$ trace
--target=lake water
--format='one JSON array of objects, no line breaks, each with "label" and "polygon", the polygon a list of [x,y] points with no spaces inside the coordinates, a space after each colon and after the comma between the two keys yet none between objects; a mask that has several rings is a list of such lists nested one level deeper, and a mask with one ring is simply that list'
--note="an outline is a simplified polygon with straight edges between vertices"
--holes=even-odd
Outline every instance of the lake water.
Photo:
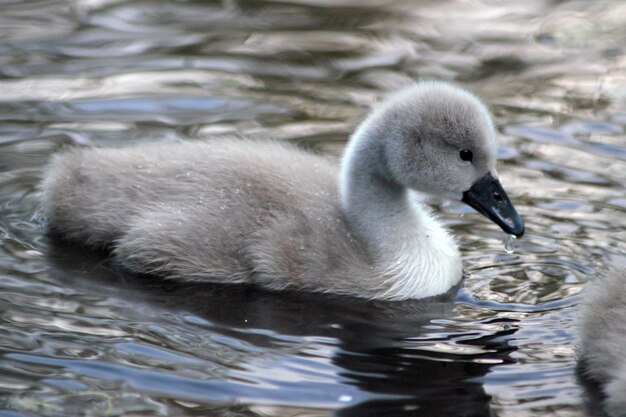
[{"label": "lake water", "polygon": [[[593,414],[575,372],[575,320],[583,286],[610,264],[626,265],[626,3],[617,1],[387,1],[381,0],[171,1],[76,0],[72,1],[8,1],[0,3],[0,416],[301,416],[580,416]],[[506,189],[527,222],[527,233],[512,254],[505,252],[505,237],[498,228],[460,203],[433,201],[439,213],[460,240],[468,278],[450,299],[387,303],[293,293],[272,294],[248,288],[201,285],[179,286],[127,275],[111,266],[104,255],[46,241],[37,199],[42,170],[51,153],[73,146],[121,146],[135,141],[194,139],[233,134],[281,138],[337,160],[352,129],[384,94],[415,79],[451,79],[482,96],[494,112],[502,142],[499,171]]]}]

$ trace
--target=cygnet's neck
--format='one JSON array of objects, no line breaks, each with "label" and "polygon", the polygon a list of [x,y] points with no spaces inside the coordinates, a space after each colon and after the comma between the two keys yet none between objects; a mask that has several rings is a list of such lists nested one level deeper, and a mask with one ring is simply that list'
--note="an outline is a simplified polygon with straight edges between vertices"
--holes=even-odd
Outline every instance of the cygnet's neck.
[{"label": "cygnet's neck", "polygon": [[407,201],[407,189],[388,179],[381,172],[380,162],[374,155],[380,155],[380,151],[372,141],[365,143],[353,141],[349,146],[344,157],[340,192],[342,208],[353,233],[366,247],[372,256],[377,259],[383,257],[391,250],[400,248],[393,248],[399,232],[402,233],[402,228],[412,224],[414,220]]},{"label": "cygnet's neck", "polygon": [[461,279],[461,267],[459,251],[454,240],[420,200],[419,193],[408,189],[393,180],[385,164],[381,141],[367,134],[367,125],[363,125],[355,134],[346,150],[342,164],[340,183],[340,194],[342,209],[352,233],[366,248],[375,263],[380,266],[387,281],[386,297],[392,299],[418,298],[444,293]]}]

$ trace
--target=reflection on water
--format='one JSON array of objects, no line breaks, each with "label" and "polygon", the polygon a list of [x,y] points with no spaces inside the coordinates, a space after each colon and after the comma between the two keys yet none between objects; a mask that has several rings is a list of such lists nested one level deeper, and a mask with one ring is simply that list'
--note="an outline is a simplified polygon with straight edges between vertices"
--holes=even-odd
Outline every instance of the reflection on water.
[{"label": "reflection on water", "polygon": [[[626,264],[626,140],[625,6],[619,2],[536,1],[466,2],[316,0],[203,2],[89,1],[4,2],[0,7],[0,404],[0,415],[83,415],[400,416],[404,415],[477,416],[582,416],[584,405],[574,371],[574,319],[582,285],[609,263]],[[178,286],[120,273],[103,255],[45,240],[37,203],[37,184],[49,155],[67,146],[122,146],[132,141],[199,139],[231,134],[288,139],[336,161],[349,134],[383,93],[418,78],[453,79],[485,98],[498,121],[502,138],[500,176],[527,223],[527,236],[515,242],[515,253],[506,253],[503,233],[457,202],[436,205],[461,242],[468,276],[452,301],[446,297],[428,302],[379,303],[310,294],[273,294],[246,287]]]},{"label": "reflection on water", "polygon": [[[102,380],[116,380],[123,376],[125,385],[162,396],[201,402],[209,395],[212,401],[227,402],[229,398],[240,397],[252,402],[335,407],[354,404],[338,414],[348,416],[381,415],[381,410],[393,410],[395,416],[414,409],[434,411],[449,408],[447,415],[485,415],[489,407],[481,383],[469,379],[482,376],[495,364],[505,363],[511,348],[505,336],[514,332],[509,321],[490,318],[476,322],[470,332],[448,320],[456,315],[451,295],[423,302],[370,302],[341,297],[293,293],[272,294],[252,288],[196,285],[182,287],[170,283],[156,282],[150,277],[132,276],[111,272],[103,258],[57,242],[48,257],[51,276],[60,282],[81,280],[83,291],[125,299],[117,314],[139,322],[144,329],[176,329],[177,336],[162,334],[157,347],[124,340],[130,330],[128,324],[120,323],[97,336],[119,340],[98,342],[111,345],[111,355],[138,365],[158,365],[177,370],[176,374],[145,369],[127,369],[99,355],[86,360],[77,357],[61,359],[19,354],[8,355],[9,359],[20,363],[49,365],[85,376],[96,376]],[[76,332],[79,326],[73,321],[64,325]]]}]

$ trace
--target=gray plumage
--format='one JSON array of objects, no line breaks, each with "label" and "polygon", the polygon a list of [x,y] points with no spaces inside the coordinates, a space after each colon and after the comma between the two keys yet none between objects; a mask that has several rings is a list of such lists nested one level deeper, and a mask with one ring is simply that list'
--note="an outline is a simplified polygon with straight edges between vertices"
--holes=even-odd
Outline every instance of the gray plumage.
[{"label": "gray plumage", "polygon": [[580,340],[578,351],[584,375],[600,385],[602,391],[605,396],[604,403],[605,411],[612,417],[626,417],[626,362],[624,358],[626,351],[626,269],[611,269],[605,276],[599,277],[593,282],[588,283],[584,293],[584,301],[582,305],[579,322]]},{"label": "gray plumage", "polygon": [[[98,247],[109,247],[122,264],[132,270],[170,278],[231,282],[252,282],[270,289],[291,288],[384,299],[420,298],[445,292],[461,279],[461,263],[456,243],[420,201],[420,193],[434,193],[457,198],[488,171],[495,175],[496,134],[489,113],[479,100],[463,90],[441,83],[420,83],[395,94],[376,109],[351,137],[340,171],[328,161],[284,143],[226,139],[204,142],[146,143],[119,149],[75,149],[54,156],[47,170],[43,184],[43,208],[52,229],[66,238]],[[459,158],[459,149],[471,149],[474,155],[472,164]]]}]

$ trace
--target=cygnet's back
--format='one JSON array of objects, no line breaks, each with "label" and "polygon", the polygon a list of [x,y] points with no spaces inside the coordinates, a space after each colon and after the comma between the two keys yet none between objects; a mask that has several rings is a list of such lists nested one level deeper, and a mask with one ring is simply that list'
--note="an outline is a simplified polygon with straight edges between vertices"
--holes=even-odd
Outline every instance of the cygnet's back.
[{"label": "cygnet's back", "polygon": [[[276,289],[288,287],[306,288],[312,281],[316,288],[332,288],[333,292],[344,293],[354,286],[352,279],[368,280],[369,260],[349,234],[337,199],[337,168],[324,159],[285,143],[246,141],[231,139],[206,143],[196,142],[141,144],[120,149],[77,149],[54,157],[43,186],[46,215],[53,229],[68,238],[100,247],[111,247],[126,266],[141,272],[161,274],[171,278],[195,279],[220,277],[229,282],[251,282],[254,273],[254,282]],[[361,291],[369,287],[360,285]]]}]

